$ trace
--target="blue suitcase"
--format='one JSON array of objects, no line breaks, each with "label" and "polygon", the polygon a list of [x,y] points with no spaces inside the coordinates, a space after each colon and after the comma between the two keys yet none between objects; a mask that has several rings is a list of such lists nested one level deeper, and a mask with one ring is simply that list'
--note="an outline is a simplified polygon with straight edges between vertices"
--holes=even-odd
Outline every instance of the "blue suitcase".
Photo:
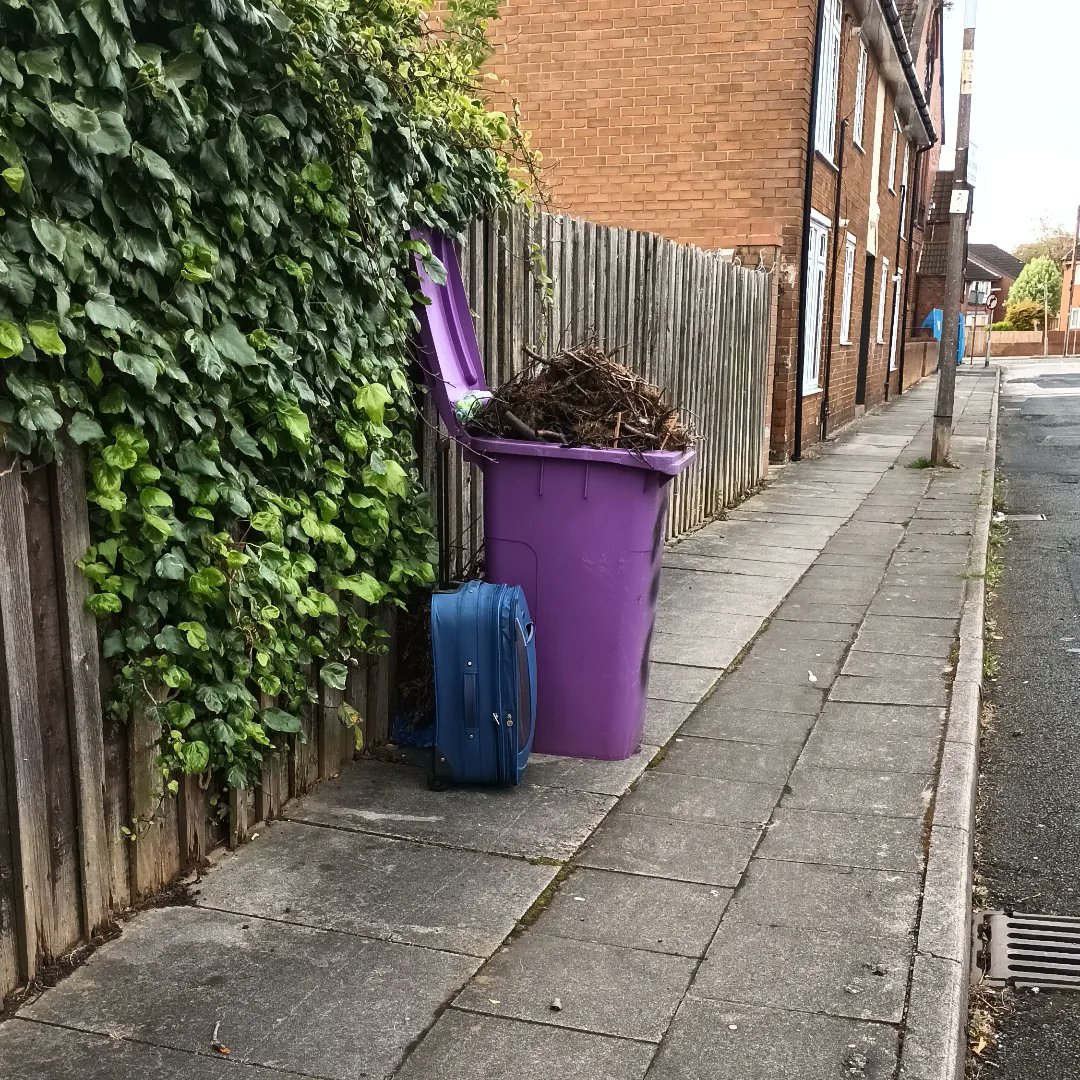
[{"label": "blue suitcase", "polygon": [[518,785],[532,748],[536,700],[536,669],[534,633],[522,588],[471,581],[449,592],[437,592],[432,596],[431,635],[435,677],[436,717],[431,787],[443,788],[452,783]]}]

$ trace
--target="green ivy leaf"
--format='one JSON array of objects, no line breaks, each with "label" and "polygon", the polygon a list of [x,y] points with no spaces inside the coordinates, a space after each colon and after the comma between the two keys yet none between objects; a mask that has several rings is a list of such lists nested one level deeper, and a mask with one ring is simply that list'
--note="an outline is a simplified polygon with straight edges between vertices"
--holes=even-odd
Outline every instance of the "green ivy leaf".
[{"label": "green ivy leaf", "polygon": [[377,383],[373,383],[361,387],[357,392],[354,401],[355,407],[364,410],[372,422],[381,425],[384,421],[385,406],[393,401],[392,396],[385,387]]},{"label": "green ivy leaf", "polygon": [[66,354],[66,347],[59,335],[57,327],[53,324],[42,321],[32,321],[27,326],[28,333],[35,347],[48,355],[57,356],[62,356]]},{"label": "green ivy leaf", "polygon": [[86,601],[86,607],[89,611],[98,616],[119,613],[123,606],[120,596],[110,592],[99,592],[88,597]]},{"label": "green ivy leaf", "polygon": [[305,413],[296,405],[279,405],[276,411],[278,419],[282,426],[299,446],[306,446],[310,441],[310,428],[308,419]]},{"label": "green ivy leaf", "polygon": [[105,437],[104,431],[96,420],[82,412],[75,412],[68,426],[68,433],[73,442],[77,445],[83,445],[89,442],[100,440]]},{"label": "green ivy leaf", "polygon": [[208,651],[208,645],[206,631],[201,624],[189,621],[178,623],[177,629],[183,632],[186,636],[186,641],[191,648],[201,651]]},{"label": "green ivy leaf", "polygon": [[202,773],[207,767],[209,763],[210,752],[207,744],[199,739],[183,743],[178,752],[185,773],[192,775]]},{"label": "green ivy leaf", "polygon": [[97,113],[89,109],[74,103],[52,102],[49,106],[50,111],[57,122],[64,127],[83,135],[91,135],[100,131],[101,126]]},{"label": "green ivy leaf", "polygon": [[306,181],[316,187],[319,192],[327,192],[333,183],[333,171],[330,164],[320,163],[308,163],[301,172],[301,177]]},{"label": "green ivy leaf", "polygon": [[323,683],[332,688],[341,691],[345,689],[346,685],[348,670],[345,664],[338,662],[332,662],[321,665],[320,670],[320,677]]},{"label": "green ivy leaf", "polygon": [[15,323],[0,320],[0,360],[20,355],[24,347],[24,342],[18,327]]},{"label": "green ivy leaf", "polygon": [[266,727],[274,731],[286,733],[294,733],[300,731],[302,726],[300,720],[296,717],[278,708],[270,708],[262,710],[261,717],[262,721]]},{"label": "green ivy leaf", "polygon": [[21,192],[25,179],[25,172],[23,168],[16,166],[11,166],[2,170],[0,174],[11,190],[17,194]]}]

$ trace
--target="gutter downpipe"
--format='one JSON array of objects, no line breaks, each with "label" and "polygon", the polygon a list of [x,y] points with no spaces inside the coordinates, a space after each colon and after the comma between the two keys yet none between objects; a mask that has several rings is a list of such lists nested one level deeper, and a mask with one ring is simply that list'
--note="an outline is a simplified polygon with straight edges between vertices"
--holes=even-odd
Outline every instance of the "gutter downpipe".
[{"label": "gutter downpipe", "polygon": [[846,117],[841,122],[839,130],[840,142],[837,161],[832,238],[830,294],[828,316],[828,328],[824,362],[823,393],[820,423],[820,438],[822,442],[827,438],[828,424],[831,366],[834,342],[834,324],[840,229],[840,220],[846,141],[849,121]]},{"label": "gutter downpipe", "polygon": [[801,459],[803,412],[802,400],[806,358],[806,330],[809,277],[809,240],[812,208],[813,176],[816,157],[816,117],[820,87],[822,60],[821,42],[823,33],[826,0],[818,0],[814,44],[814,58],[810,100],[808,134],[803,193],[803,215],[801,235],[798,330],[794,422],[794,445],[791,460],[797,462]]},{"label": "gutter downpipe", "polygon": [[[929,101],[930,89],[933,78],[934,63],[938,61],[939,77],[944,102],[944,67],[941,61],[944,55],[943,42],[943,7],[937,2],[933,16],[936,24],[934,46],[927,59],[927,68],[923,96]],[[907,318],[911,282],[913,275],[911,267],[918,202],[919,183],[911,183],[910,206],[907,219],[908,234],[902,306],[903,314]],[[906,334],[902,334],[899,346],[898,373],[898,397],[904,393],[904,382],[906,351]],[[912,174],[913,179],[918,177],[921,160],[936,144],[936,139],[927,146],[917,149]]]}]

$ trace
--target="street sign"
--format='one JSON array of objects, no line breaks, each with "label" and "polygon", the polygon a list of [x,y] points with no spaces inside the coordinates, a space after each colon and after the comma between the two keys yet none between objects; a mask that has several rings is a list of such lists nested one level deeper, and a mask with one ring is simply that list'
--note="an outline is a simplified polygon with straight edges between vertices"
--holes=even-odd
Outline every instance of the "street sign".
[{"label": "street sign", "polygon": [[987,302],[987,307],[989,311],[993,311],[997,307],[998,301],[998,297],[991,295]]}]

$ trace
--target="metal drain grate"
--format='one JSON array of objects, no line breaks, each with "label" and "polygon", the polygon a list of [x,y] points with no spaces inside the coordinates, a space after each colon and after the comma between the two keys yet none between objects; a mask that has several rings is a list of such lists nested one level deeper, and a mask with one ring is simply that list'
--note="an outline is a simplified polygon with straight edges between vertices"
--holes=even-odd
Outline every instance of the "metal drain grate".
[{"label": "metal drain grate", "polygon": [[977,916],[975,926],[975,965],[983,980],[997,985],[1030,986],[1064,989],[1080,989],[1080,918],[1011,912],[984,912]]}]

